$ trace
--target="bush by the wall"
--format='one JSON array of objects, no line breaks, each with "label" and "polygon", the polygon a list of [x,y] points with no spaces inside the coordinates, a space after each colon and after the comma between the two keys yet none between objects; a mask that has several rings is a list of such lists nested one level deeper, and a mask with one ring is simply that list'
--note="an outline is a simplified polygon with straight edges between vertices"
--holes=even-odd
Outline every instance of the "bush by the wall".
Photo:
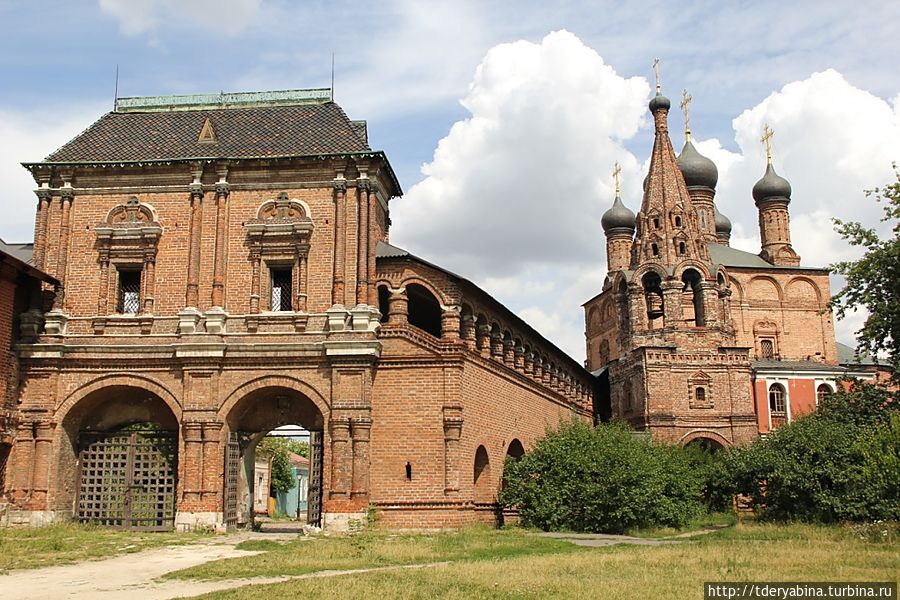
[{"label": "bush by the wall", "polygon": [[682,449],[652,444],[645,438],[636,437],[628,427],[620,424],[602,425],[595,428],[580,422],[564,423],[537,443],[533,449],[518,461],[508,460],[504,472],[504,485],[499,499],[504,506],[517,508],[524,524],[548,530],[563,530],[620,533],[633,528],[659,526],[680,527],[705,511],[702,495],[704,476]]}]

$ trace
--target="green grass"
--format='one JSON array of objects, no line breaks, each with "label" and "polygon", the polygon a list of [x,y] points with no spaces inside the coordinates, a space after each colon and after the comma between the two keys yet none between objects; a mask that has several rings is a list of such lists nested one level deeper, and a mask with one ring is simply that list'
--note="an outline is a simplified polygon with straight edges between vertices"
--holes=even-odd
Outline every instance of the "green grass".
[{"label": "green grass", "polygon": [[87,559],[96,559],[135,552],[154,547],[194,543],[206,536],[202,534],[128,532],[93,526],[68,523],[61,523],[37,528],[0,528],[0,572],[15,569],[29,569],[71,563]]},{"label": "green grass", "polygon": [[[288,599],[343,599],[376,598],[422,599],[579,598],[625,600],[702,597],[703,581],[842,581],[896,581],[900,568],[900,548],[895,540],[874,543],[863,538],[851,527],[834,527],[740,523],[734,527],[676,544],[656,546],[617,546],[593,549],[542,543],[545,538],[535,538],[520,531],[475,531],[429,536],[398,536],[394,539],[419,549],[409,555],[432,558],[441,553],[450,564],[420,569],[405,569],[290,581],[282,584],[247,586],[200,596],[203,600]],[[331,546],[343,548],[338,554],[348,552],[349,538],[301,542],[325,552]],[[370,548],[389,547],[388,537],[375,537]],[[272,554],[285,552],[281,549],[256,557],[261,568]],[[524,544],[524,551],[515,551],[516,544]],[[430,555],[425,549],[444,550]],[[500,552],[491,557],[491,546]],[[321,567],[339,568],[326,562]]]},{"label": "green grass", "polygon": [[485,527],[472,527],[461,531],[429,534],[407,534],[371,531],[350,536],[332,537],[301,537],[283,544],[267,541],[245,542],[237,547],[249,550],[267,550],[263,554],[217,561],[167,574],[166,578],[187,579],[226,579],[265,576],[298,575],[324,570],[338,570],[465,560],[470,561],[495,560],[535,554],[564,554],[576,552],[578,548],[561,541],[529,535],[522,529],[495,530]]}]

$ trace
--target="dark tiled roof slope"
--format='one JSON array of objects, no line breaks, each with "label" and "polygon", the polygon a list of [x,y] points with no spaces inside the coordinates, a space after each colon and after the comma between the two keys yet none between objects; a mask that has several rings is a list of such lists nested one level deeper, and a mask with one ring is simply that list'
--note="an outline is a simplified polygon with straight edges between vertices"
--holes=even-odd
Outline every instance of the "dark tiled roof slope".
[{"label": "dark tiled roof slope", "polygon": [[[119,162],[201,158],[246,158],[274,156],[308,156],[372,151],[357,126],[352,122],[338,105],[332,102],[311,104],[161,112],[113,112],[106,114],[78,136],[46,158],[47,162]],[[216,142],[198,143],[199,135],[207,117],[211,121],[216,137]]]}]

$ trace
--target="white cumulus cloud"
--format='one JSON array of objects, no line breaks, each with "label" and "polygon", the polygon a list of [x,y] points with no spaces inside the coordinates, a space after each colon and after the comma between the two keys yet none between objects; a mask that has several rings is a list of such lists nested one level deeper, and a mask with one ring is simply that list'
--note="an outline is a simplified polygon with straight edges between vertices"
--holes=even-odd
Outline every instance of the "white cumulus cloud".
[{"label": "white cumulus cloud", "polygon": [[[484,285],[496,297],[578,360],[584,359],[582,303],[600,291],[605,270],[604,238],[598,221],[612,199],[610,171],[617,159],[624,169],[623,199],[635,211],[640,203],[640,187],[650,150],[635,158],[622,145],[649,123],[646,105],[650,90],[645,79],[623,77],[574,35],[563,31],[548,34],[539,44],[523,41],[495,46],[485,55],[462,102],[471,115],[455,123],[422,170],[425,177],[395,204],[393,240]],[[774,166],[793,186],[791,209],[793,242],[805,265],[820,266],[859,255],[833,232],[832,217],[877,225],[880,209],[863,191],[892,180],[891,162],[900,160],[900,94],[891,103],[853,85],[833,69],[787,84],[735,118],[732,123],[738,152],[728,151],[718,139],[696,139],[697,150],[713,159],[720,170],[717,205],[734,223],[732,245],[754,253],[759,252],[757,216],[750,189],[765,171],[765,151],[758,139],[766,122],[774,129]],[[838,339],[850,343],[861,316],[837,324]],[[677,131],[679,123],[670,122],[670,131]]]}]

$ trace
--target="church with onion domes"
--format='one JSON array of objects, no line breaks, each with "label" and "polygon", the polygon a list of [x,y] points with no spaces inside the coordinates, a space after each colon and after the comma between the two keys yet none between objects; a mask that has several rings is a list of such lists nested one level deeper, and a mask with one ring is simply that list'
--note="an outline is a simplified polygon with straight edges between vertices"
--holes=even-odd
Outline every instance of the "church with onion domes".
[{"label": "church with onion domes", "polygon": [[677,157],[669,137],[668,120],[671,102],[658,90],[649,105],[655,128],[651,159],[637,215],[621,199],[616,166],[616,198],[600,220],[606,239],[608,272],[601,292],[585,303],[587,367],[599,380],[598,406],[602,417],[622,420],[659,441],[681,444],[697,443],[712,450],[748,442],[815,408],[819,401],[836,389],[836,379],[851,370],[870,378],[853,362],[852,350],[836,342],[830,300],[828,269],[803,264],[792,246],[789,212],[792,190],[788,181],[775,172],[769,142],[773,132],[766,126],[763,137],[768,159],[764,174],[749,192],[758,210],[761,248],[756,254],[730,247],[731,221],[716,208],[717,165],[700,154],[691,142],[687,108],[690,98],[685,91],[685,144]]}]

